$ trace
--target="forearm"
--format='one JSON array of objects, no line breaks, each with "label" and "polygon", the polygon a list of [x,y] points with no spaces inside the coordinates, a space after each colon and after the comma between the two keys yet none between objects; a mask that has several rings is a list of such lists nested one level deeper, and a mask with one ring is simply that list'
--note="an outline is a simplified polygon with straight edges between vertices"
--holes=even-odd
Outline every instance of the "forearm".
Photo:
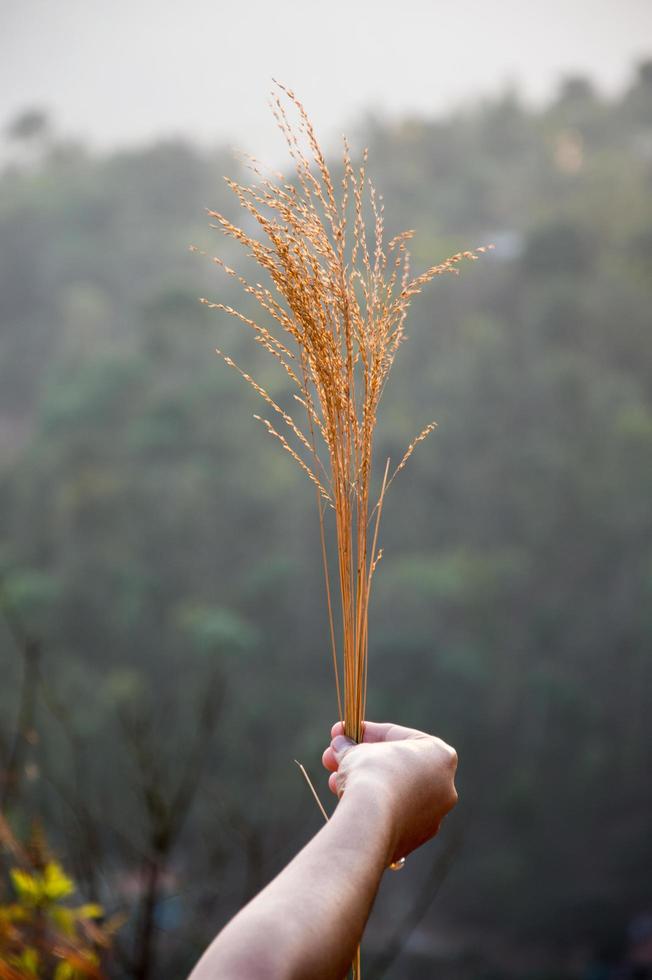
[{"label": "forearm", "polygon": [[381,791],[370,786],[352,788],[340,802],[331,820],[278,876],[229,923],[207,951],[193,973],[191,980],[315,980],[341,980],[347,971],[359,942],[383,872],[389,862],[393,847],[389,807]]}]

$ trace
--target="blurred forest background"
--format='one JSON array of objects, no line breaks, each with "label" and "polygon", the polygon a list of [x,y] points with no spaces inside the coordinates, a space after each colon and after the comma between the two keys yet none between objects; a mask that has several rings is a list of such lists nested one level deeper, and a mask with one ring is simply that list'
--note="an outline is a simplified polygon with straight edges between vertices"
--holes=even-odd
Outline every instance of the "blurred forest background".
[{"label": "blurred forest background", "polygon": [[[365,941],[367,979],[606,978],[615,964],[643,962],[652,937],[652,61],[633,69],[630,87],[617,98],[603,98],[586,77],[568,78],[544,108],[527,108],[514,90],[438,121],[361,121],[355,143],[370,146],[370,173],[386,200],[389,233],[415,227],[414,266],[418,271],[457,250],[494,242],[495,250],[454,278],[436,281],[415,304],[381,413],[376,459],[398,458],[412,437],[431,418],[440,424],[390,491],[383,518],[384,559],[371,612],[370,714],[439,733],[460,751],[460,805],[439,837],[384,882]],[[282,400],[285,382],[237,324],[199,304],[200,295],[243,307],[229,280],[206,259],[188,252],[191,242],[238,267],[235,247],[209,228],[206,206],[241,219],[221,176],[241,173],[233,157],[167,141],[139,150],[97,154],[66,138],[42,112],[28,109],[11,124],[0,182],[0,743],[2,812],[22,839],[35,818],[84,899],[126,915],[108,964],[110,977],[173,980],[184,975],[216,930],[319,828],[321,818],[292,759],[301,759],[327,797],[319,759],[336,715],[314,495],[294,466],[251,418],[259,407],[254,394],[212,352],[219,344]]]}]

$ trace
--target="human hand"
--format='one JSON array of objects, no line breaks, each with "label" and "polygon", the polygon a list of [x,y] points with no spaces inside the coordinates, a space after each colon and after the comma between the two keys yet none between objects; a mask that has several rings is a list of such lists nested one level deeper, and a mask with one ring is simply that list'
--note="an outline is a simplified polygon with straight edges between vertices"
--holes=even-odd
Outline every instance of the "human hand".
[{"label": "human hand", "polygon": [[329,773],[329,788],[341,798],[346,792],[353,798],[371,789],[375,799],[386,805],[392,831],[392,862],[404,857],[436,834],[443,818],[457,802],[454,778],[457,765],[456,751],[438,738],[422,732],[389,723],[364,722],[363,742],[357,743],[343,735],[343,725],[338,721],[331,730],[331,745],[323,752],[322,762]]}]

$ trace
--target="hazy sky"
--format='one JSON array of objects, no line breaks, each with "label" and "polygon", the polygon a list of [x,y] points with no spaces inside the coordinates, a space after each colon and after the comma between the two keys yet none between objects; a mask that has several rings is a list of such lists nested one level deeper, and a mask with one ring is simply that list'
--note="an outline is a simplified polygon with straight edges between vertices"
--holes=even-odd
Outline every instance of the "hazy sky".
[{"label": "hazy sky", "polygon": [[205,0],[0,0],[0,128],[27,105],[49,107],[59,129],[102,146],[146,141],[156,136],[187,135],[211,143],[227,141],[256,153],[277,153],[280,145],[266,104],[272,75],[295,87],[325,140],[350,125],[365,107],[391,114],[406,111],[436,114],[483,94],[493,94],[514,81],[529,99],[541,100],[567,72],[587,72],[606,93],[619,90],[628,80],[634,62],[652,54],[652,0],[347,0],[246,0],[241,3]]}]

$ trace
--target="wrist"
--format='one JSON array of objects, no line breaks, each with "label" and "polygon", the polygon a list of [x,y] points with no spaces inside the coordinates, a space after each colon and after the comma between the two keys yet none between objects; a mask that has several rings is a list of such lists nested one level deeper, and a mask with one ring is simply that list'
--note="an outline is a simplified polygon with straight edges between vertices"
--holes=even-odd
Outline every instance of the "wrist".
[{"label": "wrist", "polygon": [[368,774],[358,773],[355,778],[349,780],[336,812],[355,814],[356,823],[365,827],[365,836],[381,848],[385,868],[392,862],[397,842],[397,823],[395,813],[395,802],[386,782]]}]

